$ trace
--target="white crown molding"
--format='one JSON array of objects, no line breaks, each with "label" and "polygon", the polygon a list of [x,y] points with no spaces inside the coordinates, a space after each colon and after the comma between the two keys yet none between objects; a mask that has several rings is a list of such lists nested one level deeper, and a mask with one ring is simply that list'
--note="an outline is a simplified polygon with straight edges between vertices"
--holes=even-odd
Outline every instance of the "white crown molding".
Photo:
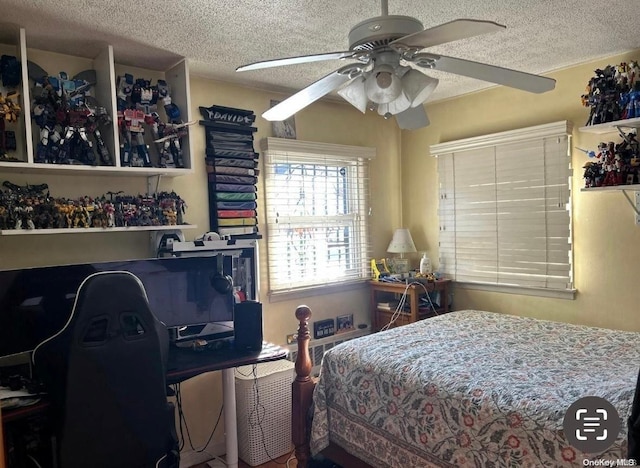
[{"label": "white crown molding", "polygon": [[560,121],[556,122],[513,130],[474,137],[433,145],[430,146],[430,155],[435,156],[456,152],[492,146],[520,141],[566,135],[571,135],[573,130],[573,124],[569,121]]}]

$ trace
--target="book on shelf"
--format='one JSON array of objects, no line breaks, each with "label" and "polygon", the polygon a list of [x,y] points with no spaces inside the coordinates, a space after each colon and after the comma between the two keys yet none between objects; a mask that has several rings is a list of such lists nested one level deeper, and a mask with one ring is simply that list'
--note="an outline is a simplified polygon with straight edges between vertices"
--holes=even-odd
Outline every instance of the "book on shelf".
[{"label": "book on shelf", "polygon": [[377,308],[383,310],[395,310],[398,306],[398,302],[394,302],[392,301],[390,302],[378,302],[377,304]]}]

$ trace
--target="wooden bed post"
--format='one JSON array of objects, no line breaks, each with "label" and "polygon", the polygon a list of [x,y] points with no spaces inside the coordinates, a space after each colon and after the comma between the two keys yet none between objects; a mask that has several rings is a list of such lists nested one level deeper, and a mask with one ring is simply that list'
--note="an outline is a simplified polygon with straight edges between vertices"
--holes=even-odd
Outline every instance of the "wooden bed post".
[{"label": "wooden bed post", "polygon": [[295,364],[296,377],[292,385],[292,441],[295,447],[295,453],[298,468],[306,468],[310,458],[309,433],[307,414],[312,402],[313,389],[315,384],[310,376],[312,367],[309,351],[310,332],[308,322],[312,314],[308,306],[302,305],[296,309],[295,315],[299,322],[297,338],[298,352]]}]

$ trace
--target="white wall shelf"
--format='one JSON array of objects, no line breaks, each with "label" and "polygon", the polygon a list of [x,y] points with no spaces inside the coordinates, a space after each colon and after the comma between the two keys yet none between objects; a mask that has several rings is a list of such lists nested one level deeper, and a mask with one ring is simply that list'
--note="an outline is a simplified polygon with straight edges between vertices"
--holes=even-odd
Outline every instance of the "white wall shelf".
[{"label": "white wall shelf", "polygon": [[[116,89],[118,75],[130,72],[137,78],[150,79],[153,85],[160,78],[165,80],[170,87],[172,102],[176,104],[180,110],[182,121],[187,122],[191,120],[189,71],[187,62],[183,59],[169,69],[147,69],[124,66],[119,63],[111,45],[101,46],[99,52],[91,59],[69,55],[64,50],[46,51],[27,48],[29,39],[24,28],[14,27],[16,31],[14,35],[15,39],[8,44],[0,44],[0,52],[18,56],[21,64],[22,82],[19,88],[22,111],[18,124],[7,125],[7,129],[16,131],[17,150],[7,155],[20,160],[17,162],[0,160],[0,172],[21,170],[38,173],[76,173],[83,176],[122,175],[144,176],[159,175],[177,176],[190,173],[193,166],[191,157],[192,137],[191,132],[181,140],[184,164],[184,168],[136,167],[121,167],[120,156],[121,138],[118,127]],[[32,92],[32,81],[28,78],[27,60],[32,61],[49,73],[54,74],[64,71],[73,76],[83,70],[92,69],[96,70],[97,82],[90,91],[100,105],[105,107],[112,121],[110,125],[100,129],[112,160],[112,166],[96,166],[41,164],[36,162],[36,151],[40,138],[40,129],[32,120],[31,112]],[[146,127],[145,142],[149,147],[152,162],[156,167],[160,164],[157,150],[153,141],[151,129]],[[157,106],[161,119],[166,117],[162,102],[158,102]]]},{"label": "white wall shelf", "polygon": [[31,235],[62,234],[74,234],[97,233],[130,232],[181,230],[190,229],[197,229],[197,225],[189,225],[146,226],[115,227],[111,228],[71,228],[49,229],[24,229],[0,230],[0,236]]},{"label": "white wall shelf", "polygon": [[53,175],[57,174],[91,176],[105,176],[103,175],[142,177],[161,176],[175,177],[193,173],[192,169],[177,168],[133,167],[99,166],[35,163],[13,162],[0,162],[0,172],[26,173],[41,174],[49,174]]},{"label": "white wall shelf", "polygon": [[635,118],[631,119],[627,119],[609,122],[588,126],[580,127],[579,131],[583,133],[600,134],[617,133],[619,128],[630,128],[635,129],[640,128],[640,118]]},{"label": "white wall shelf", "polygon": [[622,185],[610,186],[596,187],[582,188],[581,191],[584,192],[591,192],[614,191],[624,191],[628,190],[633,191],[640,191],[640,184],[634,184],[630,185]]},{"label": "white wall shelf", "polygon": [[[74,55],[65,49],[65,42],[43,48],[28,48],[29,38],[25,29],[15,25],[3,25],[3,33],[0,39],[0,53],[17,56],[20,61],[22,81],[19,90],[22,111],[18,123],[7,125],[7,129],[16,132],[16,151],[9,151],[6,159],[0,159],[0,177],[12,174],[60,176],[73,176],[85,180],[92,177],[132,177],[147,178],[147,193],[156,193],[159,189],[160,178],[188,175],[194,173],[191,151],[193,147],[191,132],[181,139],[184,167],[180,168],[150,167],[123,167],[120,158],[121,135],[118,127],[117,104],[117,77],[125,73],[132,73],[134,77],[149,80],[154,86],[159,78],[165,80],[169,86],[172,102],[179,107],[182,121],[187,122],[191,120],[191,102],[188,64],[184,58],[178,58],[169,65],[164,61],[149,60],[145,57],[139,57],[141,63],[148,68],[129,66],[135,57],[117,57],[111,44],[102,44],[94,47],[90,55],[84,56]],[[32,119],[31,109],[33,82],[28,75],[28,61],[35,63],[52,76],[63,71],[71,77],[85,70],[92,69],[96,71],[96,82],[91,90],[99,105],[105,107],[111,119],[111,124],[103,126],[100,131],[111,156],[111,165],[95,165],[48,164],[36,161],[37,146],[41,139],[40,128]],[[42,235],[158,231],[197,229],[196,225],[173,225],[169,226],[140,226],[105,228],[77,228],[18,230],[0,230],[0,236]],[[152,165],[159,166],[160,160],[150,126],[145,126],[145,143],[149,148]],[[157,109],[162,120],[166,119],[163,103],[158,101]],[[96,160],[103,164],[96,149]],[[1,93],[7,91],[0,86]]]}]

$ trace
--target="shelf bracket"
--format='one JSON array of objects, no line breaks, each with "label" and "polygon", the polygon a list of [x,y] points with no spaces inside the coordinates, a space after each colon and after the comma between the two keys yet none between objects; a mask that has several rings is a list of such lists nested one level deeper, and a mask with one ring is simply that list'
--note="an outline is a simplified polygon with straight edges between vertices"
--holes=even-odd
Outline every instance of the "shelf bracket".
[{"label": "shelf bracket", "polygon": [[[147,177],[147,194],[154,195],[158,193],[159,188],[162,175],[163,174],[158,174]],[[155,180],[155,185],[154,182],[154,178]]]},{"label": "shelf bracket", "polygon": [[635,190],[633,199],[626,190],[622,190],[622,191],[630,205],[631,205],[634,211],[635,224],[640,227],[640,192]]}]

